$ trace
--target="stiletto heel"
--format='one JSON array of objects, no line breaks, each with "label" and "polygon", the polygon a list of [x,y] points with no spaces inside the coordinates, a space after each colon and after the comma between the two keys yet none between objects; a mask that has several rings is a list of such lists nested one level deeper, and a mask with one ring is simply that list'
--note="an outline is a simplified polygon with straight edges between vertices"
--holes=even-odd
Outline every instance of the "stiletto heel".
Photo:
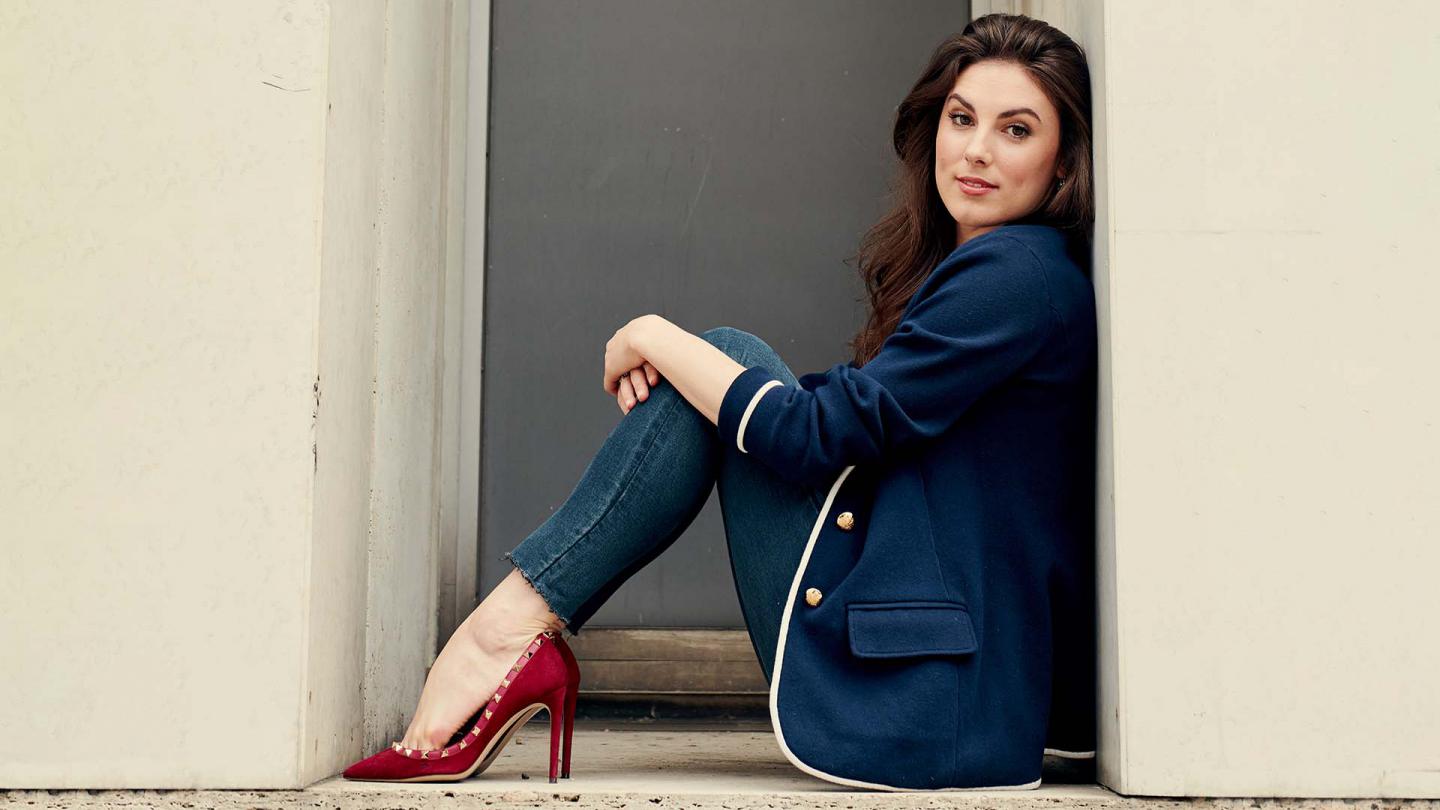
[{"label": "stiletto heel", "polygon": [[[551,738],[550,781],[554,782],[562,761],[560,746],[573,704],[570,691],[578,682],[578,666],[563,639],[554,631],[545,631],[536,635],[502,680],[498,689],[466,725],[470,727],[456,743],[435,749],[408,749],[395,742],[385,749],[346,768],[342,776],[353,780],[410,782],[433,781],[460,781],[486,769],[525,722],[542,710],[550,711]],[[568,764],[568,739],[564,760]]]},{"label": "stiletto heel", "polygon": [[561,645],[557,648],[565,660],[568,674],[566,689],[566,699],[564,711],[564,727],[563,754],[560,777],[569,779],[572,744],[573,721],[576,713],[576,705],[580,680],[579,666],[571,648],[567,645]]},{"label": "stiletto heel", "polygon": [[572,746],[573,723],[578,693],[578,677],[576,682],[567,686],[564,713],[563,746],[563,756],[561,774],[561,778],[569,778]]},{"label": "stiletto heel", "polygon": [[550,695],[546,702],[547,709],[550,716],[550,753],[548,779],[550,783],[556,783],[561,759],[561,752],[562,730],[564,722],[568,717],[564,709],[567,699],[567,690],[562,688]]}]

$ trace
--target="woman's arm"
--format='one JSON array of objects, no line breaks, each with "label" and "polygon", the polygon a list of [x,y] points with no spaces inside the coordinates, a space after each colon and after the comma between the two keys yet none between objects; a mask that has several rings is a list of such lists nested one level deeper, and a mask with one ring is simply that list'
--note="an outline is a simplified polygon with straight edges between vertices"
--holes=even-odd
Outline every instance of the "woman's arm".
[{"label": "woman's arm", "polygon": [[[804,374],[788,386],[762,366],[748,368],[733,380],[721,397],[716,427],[723,442],[767,464],[782,477],[811,485],[824,485],[848,465],[867,464],[941,436],[984,395],[1022,374],[1047,346],[1058,345],[1067,335],[1051,296],[1046,269],[1026,244],[1004,234],[961,247],[932,271],[877,354],[861,367],[839,362],[825,371]],[[1041,384],[1054,387],[1079,370],[1065,363],[1081,358],[1078,346],[1065,355],[1059,347],[1049,355]]]},{"label": "woman's arm", "polygon": [[[745,368],[706,340],[685,330],[659,315],[651,314],[635,319],[615,334],[621,345],[607,347],[607,391],[614,393],[616,381],[609,378],[616,367],[623,369],[633,368],[640,365],[634,358],[649,362],[693,406],[714,424],[717,420],[721,402],[730,385]],[[648,392],[636,392],[641,408]]]}]

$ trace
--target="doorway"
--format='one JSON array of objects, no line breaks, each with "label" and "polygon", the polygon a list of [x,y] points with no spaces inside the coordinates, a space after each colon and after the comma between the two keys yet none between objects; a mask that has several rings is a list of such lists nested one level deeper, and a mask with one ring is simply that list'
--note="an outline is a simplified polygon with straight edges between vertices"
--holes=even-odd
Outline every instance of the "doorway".
[{"label": "doorway", "polygon": [[[937,43],[970,20],[969,2],[917,2],[898,9],[884,0],[835,4],[822,0],[708,2],[664,0],[614,0],[590,4],[493,0],[486,20],[472,20],[471,61],[483,60],[485,72],[471,71],[471,122],[468,176],[484,178],[482,217],[468,224],[466,267],[466,336],[479,334],[481,366],[474,574],[475,595],[487,593],[510,569],[502,557],[562,503],[621,414],[599,383],[604,344],[614,330],[635,316],[654,311],[694,333],[722,324],[754,332],[775,347],[797,373],[823,369],[849,358],[848,342],[864,320],[863,290],[852,257],[862,234],[885,210],[894,161],[889,142],[894,110]],[[572,641],[587,674],[585,699],[677,711],[764,710],[767,690],[739,611],[716,496],[712,497],[685,535],[622,586]]]}]

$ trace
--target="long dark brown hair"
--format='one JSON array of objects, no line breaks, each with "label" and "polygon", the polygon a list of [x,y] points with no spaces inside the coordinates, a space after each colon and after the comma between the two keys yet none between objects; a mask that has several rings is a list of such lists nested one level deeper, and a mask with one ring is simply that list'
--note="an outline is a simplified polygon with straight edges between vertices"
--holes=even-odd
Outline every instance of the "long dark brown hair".
[{"label": "long dark brown hair", "polygon": [[898,107],[891,141],[901,164],[890,189],[895,206],[863,236],[858,252],[859,270],[869,295],[869,320],[851,343],[855,364],[863,365],[877,354],[884,340],[894,331],[909,300],[936,265],[956,248],[956,225],[940,197],[934,179],[936,132],[946,99],[964,68],[983,60],[1011,61],[1026,69],[1059,112],[1061,129],[1057,166],[1066,179],[1058,190],[1052,183],[1049,194],[1033,211],[1014,221],[1048,224],[1067,234],[1073,250],[1077,243],[1086,248],[1076,252],[1087,256],[1094,213],[1089,72],[1085,53],[1070,37],[1045,22],[1022,15],[988,14],[971,21],[962,32],[939,43],[920,77]]}]

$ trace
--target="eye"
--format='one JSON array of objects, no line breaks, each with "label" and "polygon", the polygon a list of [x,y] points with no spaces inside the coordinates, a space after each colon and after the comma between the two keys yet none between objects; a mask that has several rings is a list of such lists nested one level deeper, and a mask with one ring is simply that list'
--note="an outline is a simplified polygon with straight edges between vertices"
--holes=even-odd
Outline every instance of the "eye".
[{"label": "eye", "polygon": [[[1022,124],[1016,123],[1010,125],[1005,128],[1006,132],[1011,132],[1012,136],[1018,139],[1023,139],[1027,137],[1031,134],[1028,128]],[[968,125],[970,122],[970,117],[964,112],[957,111],[947,114],[949,119],[958,126]],[[1018,132],[1012,132],[1012,130],[1018,130]]]}]

